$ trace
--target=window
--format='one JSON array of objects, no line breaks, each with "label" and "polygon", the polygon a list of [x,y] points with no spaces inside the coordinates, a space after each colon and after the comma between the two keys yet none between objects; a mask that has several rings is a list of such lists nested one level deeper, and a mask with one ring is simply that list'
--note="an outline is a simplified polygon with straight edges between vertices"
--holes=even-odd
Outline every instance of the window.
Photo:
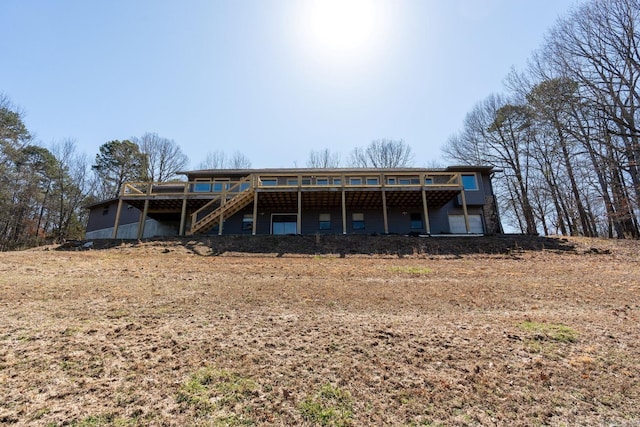
[{"label": "window", "polygon": [[425,177],[425,184],[427,185],[431,185],[435,182],[433,182],[433,178],[429,177]]},{"label": "window", "polygon": [[302,178],[302,185],[311,185],[311,179],[309,178]]},{"label": "window", "polygon": [[336,185],[341,185],[342,181],[341,183],[341,178],[333,178],[333,184]]},{"label": "window", "polygon": [[410,216],[410,228],[413,230],[419,230],[423,229],[422,213],[411,213]]},{"label": "window", "polygon": [[319,229],[322,230],[330,230],[331,228],[331,215],[328,213],[323,213],[319,214]]},{"label": "window", "polygon": [[223,192],[221,191],[226,190],[229,188],[230,184],[228,180],[216,180],[213,184],[213,191],[216,192]]},{"label": "window", "polygon": [[261,181],[261,185],[264,186],[276,186],[277,184],[277,178],[262,178]]},{"label": "window", "polygon": [[478,186],[475,174],[464,174],[460,177],[462,177],[462,181],[463,187],[466,190],[478,190]]},{"label": "window", "polygon": [[211,182],[209,181],[202,181],[196,180],[196,181],[193,187],[193,191],[196,192],[210,192],[211,190]]},{"label": "window", "polygon": [[[329,181],[328,182],[328,178],[324,177],[322,178],[317,178],[316,181],[316,185],[328,185]],[[335,181],[334,182],[335,184]]]},{"label": "window", "polygon": [[408,178],[399,178],[399,184],[403,185],[407,185],[411,183],[411,180]]},{"label": "window", "polygon": [[252,231],[253,229],[253,215],[249,213],[250,214],[245,214],[243,215],[242,226],[242,230],[245,231]]},{"label": "window", "polygon": [[363,213],[353,213],[352,216],[352,229],[355,230],[364,230],[365,228],[364,215]]},{"label": "window", "polygon": [[362,183],[362,178],[356,177],[351,177],[349,180],[350,185],[361,185]]},{"label": "window", "polygon": [[287,179],[287,185],[292,186],[297,186],[298,184],[298,180],[295,178],[290,178],[292,179]]},{"label": "window", "polygon": [[379,183],[379,179],[376,177],[367,177],[366,180],[367,185],[378,185]]},{"label": "window", "polygon": [[387,178],[387,184],[391,185],[395,185],[396,183],[396,178],[394,177],[391,177]]},{"label": "window", "polygon": [[108,215],[109,213],[109,206],[105,206],[103,209],[102,215]]}]

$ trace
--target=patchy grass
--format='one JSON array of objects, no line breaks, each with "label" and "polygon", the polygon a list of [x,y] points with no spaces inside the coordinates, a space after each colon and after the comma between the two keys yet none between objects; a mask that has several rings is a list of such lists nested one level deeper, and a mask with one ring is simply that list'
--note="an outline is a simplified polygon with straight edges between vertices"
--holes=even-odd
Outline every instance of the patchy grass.
[{"label": "patchy grass", "polygon": [[325,384],[312,396],[306,398],[299,406],[303,419],[316,425],[327,426],[342,427],[351,425],[353,412],[353,400],[350,393],[330,384]]},{"label": "patchy grass", "polygon": [[550,340],[565,343],[576,343],[578,334],[575,330],[567,326],[560,324],[538,323],[540,322],[525,321],[520,324],[520,327],[526,331],[534,334],[533,338],[537,340]]},{"label": "patchy grass", "polygon": [[[198,417],[209,416],[220,410],[226,409],[235,410],[236,405],[252,397],[257,388],[257,384],[253,380],[243,377],[238,374],[209,367],[205,367],[192,374],[180,387],[177,393],[176,400],[185,409],[193,409]],[[213,418],[218,422],[228,425],[250,425],[254,424],[253,420],[234,415],[223,414]]]}]

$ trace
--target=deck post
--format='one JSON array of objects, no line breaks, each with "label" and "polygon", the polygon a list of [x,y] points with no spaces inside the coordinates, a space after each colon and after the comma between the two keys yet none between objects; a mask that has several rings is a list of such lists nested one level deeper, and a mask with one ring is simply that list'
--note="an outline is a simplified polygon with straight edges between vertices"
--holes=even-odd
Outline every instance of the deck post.
[{"label": "deck post", "polygon": [[342,232],[345,236],[347,233],[347,229],[346,208],[346,200],[345,191],[343,187],[341,194],[342,208]]},{"label": "deck post", "polygon": [[138,233],[137,238],[142,239],[144,235],[144,229],[149,207],[150,197],[152,193],[153,183],[149,182],[146,193],[147,197],[145,199],[143,210],[141,214],[138,229]]},{"label": "deck post", "polygon": [[298,196],[297,220],[297,234],[302,234],[302,228],[301,230],[302,220],[302,193],[300,188],[299,186],[297,197]]},{"label": "deck post", "polygon": [[423,211],[425,223],[425,227],[427,234],[431,234],[430,225],[428,214],[428,207],[425,188],[423,186],[422,191],[422,193]]},{"label": "deck post", "polygon": [[464,219],[465,221],[466,233],[469,234],[470,232],[470,226],[468,212],[466,201],[464,186],[461,191],[461,202],[463,210]]},{"label": "deck post", "polygon": [[257,223],[258,203],[258,192],[254,190],[254,199],[253,212],[252,233],[255,237],[257,230]]},{"label": "deck post", "polygon": [[179,236],[184,236],[185,234],[186,221],[187,203],[187,196],[189,188],[189,184],[188,181],[185,185],[183,196],[183,200],[181,212],[180,226],[179,231]]},{"label": "deck post", "polygon": [[144,203],[144,207],[139,220],[137,237],[138,239],[142,239],[143,238],[146,219],[148,211],[149,205],[149,199],[147,198]]},{"label": "deck post", "polygon": [[386,193],[383,187],[382,191],[382,195],[383,215],[384,229],[384,233],[387,234],[389,233],[388,224],[388,216],[386,198]]},{"label": "deck post", "polygon": [[123,201],[121,197],[122,197],[121,195],[118,201],[118,206],[117,208],[115,221],[113,231],[112,238],[115,239],[117,238],[118,229],[119,225],[122,207]]}]

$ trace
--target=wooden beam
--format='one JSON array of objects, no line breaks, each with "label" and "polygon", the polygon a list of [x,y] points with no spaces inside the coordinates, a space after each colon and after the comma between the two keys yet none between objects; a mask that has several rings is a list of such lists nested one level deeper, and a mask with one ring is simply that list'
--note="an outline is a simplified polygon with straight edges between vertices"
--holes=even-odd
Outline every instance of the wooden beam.
[{"label": "wooden beam", "polygon": [[384,189],[382,189],[382,197],[383,213],[384,233],[387,234],[389,233],[388,222],[388,216],[386,198],[386,193]]},{"label": "wooden beam", "polygon": [[344,188],[343,187],[341,194],[342,214],[342,230],[343,234],[347,234],[347,228],[346,207],[346,197]]},{"label": "wooden beam", "polygon": [[254,198],[253,213],[252,234],[252,235],[256,235],[257,229],[257,224],[258,204],[258,192],[254,190]]},{"label": "wooden beam", "polygon": [[464,187],[461,191],[461,202],[463,210],[464,219],[465,221],[466,233],[469,234],[470,232],[470,226],[468,213],[465,195],[465,192]]},{"label": "wooden beam", "polygon": [[[299,186],[299,189],[297,195],[298,199],[297,222],[297,234],[302,234],[302,228],[301,230],[302,220],[302,193]],[[298,178],[301,179],[301,176]]]},{"label": "wooden beam", "polygon": [[181,215],[180,225],[179,232],[179,236],[185,236],[186,218],[187,204],[187,200],[185,197],[182,202]]},{"label": "wooden beam", "polygon": [[119,198],[118,204],[115,221],[114,225],[112,238],[115,239],[117,238],[118,229],[119,225],[122,207],[123,202],[122,198]]},{"label": "wooden beam", "polygon": [[142,239],[144,235],[144,231],[146,219],[148,213],[149,205],[149,199],[145,199],[144,206],[142,213],[141,212],[138,228],[138,233],[137,237],[138,239]]},{"label": "wooden beam", "polygon": [[423,211],[425,223],[425,227],[427,234],[431,234],[428,209],[426,193],[426,191],[423,186],[422,193],[422,195]]}]

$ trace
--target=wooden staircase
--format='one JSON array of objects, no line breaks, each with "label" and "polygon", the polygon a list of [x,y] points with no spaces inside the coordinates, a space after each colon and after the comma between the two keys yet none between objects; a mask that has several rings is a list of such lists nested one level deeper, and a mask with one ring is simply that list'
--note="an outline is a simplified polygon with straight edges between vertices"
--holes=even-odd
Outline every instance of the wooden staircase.
[{"label": "wooden staircase", "polygon": [[220,206],[199,220],[195,221],[196,216],[194,213],[192,222],[191,229],[187,234],[191,235],[197,233],[203,233],[210,230],[220,223],[222,218],[227,218],[235,214],[254,200],[255,194],[254,188],[248,188],[230,199],[226,200],[222,197]]}]

